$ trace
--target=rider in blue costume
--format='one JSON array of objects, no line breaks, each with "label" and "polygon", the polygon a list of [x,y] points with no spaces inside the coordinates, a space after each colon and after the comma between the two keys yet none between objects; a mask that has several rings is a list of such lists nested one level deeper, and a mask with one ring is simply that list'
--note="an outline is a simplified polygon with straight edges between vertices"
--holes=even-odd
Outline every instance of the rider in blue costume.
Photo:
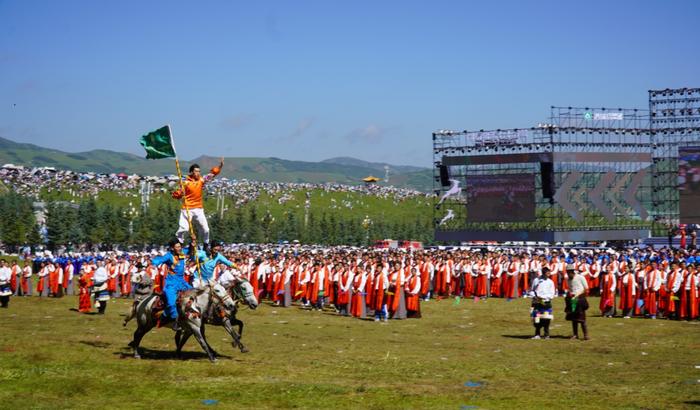
[{"label": "rider in blue costume", "polygon": [[163,294],[165,298],[166,306],[160,320],[162,324],[168,319],[173,320],[173,329],[178,331],[178,313],[176,305],[178,292],[188,290],[193,288],[184,280],[184,275],[186,258],[189,253],[190,249],[183,250],[181,244],[176,240],[170,241],[170,251],[164,255],[153,258],[152,262],[154,266],[167,265],[169,272],[165,279]]},{"label": "rider in blue costume", "polygon": [[200,280],[200,285],[208,281],[213,278],[213,273],[215,268],[218,263],[222,263],[230,268],[236,266],[220,253],[222,249],[222,243],[217,241],[212,241],[211,248],[213,257],[209,258],[205,251],[198,251],[197,256],[201,273],[195,271],[195,278]]}]

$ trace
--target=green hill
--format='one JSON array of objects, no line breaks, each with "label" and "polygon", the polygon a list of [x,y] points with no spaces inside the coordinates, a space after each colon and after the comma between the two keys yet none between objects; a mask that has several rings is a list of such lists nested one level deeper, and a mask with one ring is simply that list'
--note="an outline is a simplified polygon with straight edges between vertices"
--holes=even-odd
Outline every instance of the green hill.
[{"label": "green hill", "polygon": [[[382,177],[384,164],[372,163],[352,158],[343,157],[317,162],[294,161],[275,158],[226,158],[222,176],[234,179],[246,179],[270,182],[326,183],[358,184],[362,178],[371,175]],[[172,160],[150,161],[136,155],[106,150],[95,150],[84,152],[72,153],[41,147],[33,144],[19,143],[0,137],[0,164],[11,163],[17,165],[38,167],[46,166],[83,172],[142,174],[140,175],[164,175],[176,173]],[[425,191],[432,189],[432,173],[430,169],[408,166],[389,166],[392,172],[391,185]],[[183,170],[196,161],[205,170],[218,163],[218,158],[207,156],[201,156],[190,161],[182,161]]]}]

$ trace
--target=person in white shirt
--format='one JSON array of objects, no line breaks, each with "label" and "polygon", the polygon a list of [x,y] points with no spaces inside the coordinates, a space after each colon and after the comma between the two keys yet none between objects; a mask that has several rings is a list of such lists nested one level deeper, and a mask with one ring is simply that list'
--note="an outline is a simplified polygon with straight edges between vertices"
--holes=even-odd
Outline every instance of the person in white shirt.
[{"label": "person in white shirt", "polygon": [[12,294],[11,283],[12,271],[8,265],[6,260],[2,259],[4,260],[0,260],[0,307],[4,308],[8,308],[10,297]]},{"label": "person in white shirt", "polygon": [[549,329],[551,321],[553,318],[551,301],[555,294],[555,287],[554,283],[550,278],[549,268],[543,267],[540,275],[533,280],[532,287],[532,291],[533,297],[531,309],[531,315],[535,329],[535,334],[532,339],[540,339],[541,328],[544,328],[544,338],[549,339]]},{"label": "person in white shirt", "polygon": [[105,267],[105,261],[98,261],[98,267],[93,276],[94,287],[93,288],[93,292],[95,300],[95,304],[98,309],[98,314],[104,314],[109,298],[109,293],[107,287],[107,280],[109,279],[109,275]]}]

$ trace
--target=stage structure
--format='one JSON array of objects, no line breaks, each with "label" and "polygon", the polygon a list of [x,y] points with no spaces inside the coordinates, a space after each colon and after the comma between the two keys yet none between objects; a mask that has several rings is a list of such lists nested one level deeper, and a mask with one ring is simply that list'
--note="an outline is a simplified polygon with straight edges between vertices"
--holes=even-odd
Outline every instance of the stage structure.
[{"label": "stage structure", "polygon": [[681,88],[677,89],[649,90],[650,128],[652,132],[653,156],[653,165],[652,169],[653,185],[652,196],[655,234],[659,234],[665,231],[669,225],[675,226],[681,223],[700,224],[700,88]]},{"label": "stage structure", "polygon": [[549,242],[635,240],[649,236],[652,205],[652,143],[647,110],[561,107],[552,107],[550,122],[533,128],[486,131],[461,131],[441,130],[433,133],[434,187],[437,196],[434,213],[436,240],[453,242],[472,241],[538,241]]}]

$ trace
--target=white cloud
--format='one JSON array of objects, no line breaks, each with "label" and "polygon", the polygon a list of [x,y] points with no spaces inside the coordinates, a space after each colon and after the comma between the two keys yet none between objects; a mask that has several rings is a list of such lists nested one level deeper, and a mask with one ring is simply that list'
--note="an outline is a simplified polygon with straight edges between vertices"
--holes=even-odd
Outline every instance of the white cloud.
[{"label": "white cloud", "polygon": [[371,124],[363,128],[359,128],[354,130],[347,134],[344,138],[350,142],[371,143],[376,143],[381,141],[385,137],[387,133],[391,129],[385,128],[375,124]]},{"label": "white cloud", "polygon": [[242,128],[250,124],[255,120],[256,116],[255,114],[245,113],[241,113],[227,117],[221,120],[220,125],[223,129],[228,130],[234,130]]},{"label": "white cloud", "polygon": [[293,139],[299,137],[310,128],[312,127],[315,121],[315,119],[311,117],[307,118],[305,118],[301,120],[294,131],[290,134],[290,138]]}]

